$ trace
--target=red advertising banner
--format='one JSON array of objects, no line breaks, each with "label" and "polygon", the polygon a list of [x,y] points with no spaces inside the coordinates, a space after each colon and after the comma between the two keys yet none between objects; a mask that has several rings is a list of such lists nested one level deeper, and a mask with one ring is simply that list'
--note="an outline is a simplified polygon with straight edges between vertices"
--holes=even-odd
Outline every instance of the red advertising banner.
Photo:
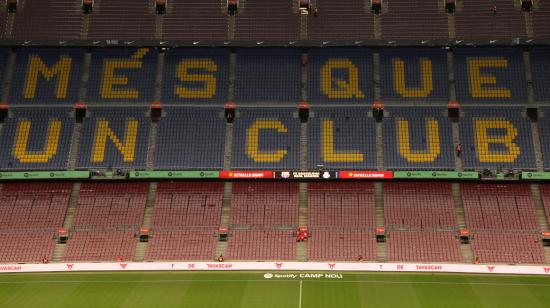
[{"label": "red advertising banner", "polygon": [[270,178],[274,178],[274,172],[272,171],[221,171],[220,174],[220,178],[229,179],[260,179],[264,178],[268,179]]},{"label": "red advertising banner", "polygon": [[338,178],[343,179],[389,179],[393,178],[393,172],[389,171],[339,171],[338,174]]}]

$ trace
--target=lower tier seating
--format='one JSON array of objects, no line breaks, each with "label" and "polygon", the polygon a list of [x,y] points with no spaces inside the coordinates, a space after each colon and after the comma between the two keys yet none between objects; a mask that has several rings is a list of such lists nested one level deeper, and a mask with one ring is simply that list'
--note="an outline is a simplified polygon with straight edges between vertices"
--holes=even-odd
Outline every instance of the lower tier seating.
[{"label": "lower tier seating", "polygon": [[372,261],[376,260],[376,242],[373,232],[357,230],[313,230],[311,236],[308,240],[309,254],[309,260],[314,261],[356,261],[360,258],[366,261]]},{"label": "lower tier seating", "polygon": [[227,259],[232,260],[296,260],[296,250],[295,237],[292,231],[271,231],[257,230],[251,231],[237,230],[233,230],[230,237],[228,247]]},{"label": "lower tier seating", "polygon": [[211,231],[155,231],[149,240],[145,258],[146,261],[166,260],[213,260],[216,247],[217,238],[215,232]]},{"label": "lower tier seating", "polygon": [[0,234],[0,262],[42,262],[43,257],[46,256],[51,260],[55,244],[55,240],[53,232],[41,233],[22,232],[20,233],[4,233]]},{"label": "lower tier seating", "polygon": [[388,261],[419,262],[462,262],[463,260],[460,247],[460,243],[456,236],[455,232],[410,231],[409,231],[393,231],[388,234],[387,246],[388,244]]},{"label": "lower tier seating", "polygon": [[545,262],[544,250],[539,237],[533,234],[495,233],[477,233],[472,235],[471,244],[474,256],[479,258],[480,262],[485,263],[514,263],[541,264]]},{"label": "lower tier seating", "polygon": [[64,261],[114,261],[118,258],[124,261],[131,261],[134,257],[137,240],[133,231],[83,231],[81,232],[75,232],[71,233],[63,258]]}]

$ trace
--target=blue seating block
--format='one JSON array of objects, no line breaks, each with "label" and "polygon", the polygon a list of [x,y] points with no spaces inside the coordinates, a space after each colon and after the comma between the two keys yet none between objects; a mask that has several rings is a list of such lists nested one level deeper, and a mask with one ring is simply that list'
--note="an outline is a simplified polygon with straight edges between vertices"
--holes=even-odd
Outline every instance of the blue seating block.
[{"label": "blue seating block", "polygon": [[157,61],[157,53],[155,49],[143,48],[122,48],[118,49],[94,49],[92,53],[92,58],[90,68],[87,102],[92,103],[149,103],[153,101],[154,96]]},{"label": "blue seating block", "polygon": [[299,169],[300,145],[300,121],[297,116],[297,108],[239,108],[237,117],[235,121],[234,128],[231,169]]},{"label": "blue seating block", "polygon": [[10,109],[11,117],[5,120],[0,136],[0,170],[58,170],[67,168],[75,120],[71,116],[71,109],[58,107],[51,108],[35,107],[15,107]]},{"label": "blue seating block", "polygon": [[538,110],[542,111],[543,116],[538,119],[539,132],[539,136],[541,145],[541,149],[544,163],[544,170],[550,170],[550,107],[545,107]]},{"label": "blue seating block", "polygon": [[77,163],[77,168],[110,168],[135,169],[142,170],[146,168],[147,153],[151,121],[147,114],[149,109],[145,107],[92,107],[88,109],[88,116],[83,120]]},{"label": "blue seating block", "polygon": [[380,75],[381,97],[384,102],[409,100],[416,101],[439,101],[448,102],[449,98],[448,91],[448,81],[447,58],[444,49],[382,49],[380,52]]},{"label": "blue seating block", "polygon": [[320,164],[326,169],[376,169],[376,141],[375,122],[368,107],[351,107],[347,108],[327,107],[319,107],[317,108],[312,108],[312,116],[309,120],[308,145],[308,165],[310,169],[317,169]]},{"label": "blue seating block", "polygon": [[184,169],[196,169],[200,170],[209,169],[223,169],[225,139],[226,135],[226,121],[223,116],[223,108],[219,107],[165,107],[165,116],[160,121],[157,128],[157,140],[155,162],[155,169],[173,170]]},{"label": "blue seating block", "polygon": [[536,101],[550,101],[550,47],[533,47],[530,52],[530,57],[531,69],[533,81],[534,96]]},{"label": "blue seating block", "polygon": [[[446,115],[446,108],[403,107],[401,108],[386,108],[386,113],[390,115],[383,119],[384,168],[391,170],[405,170],[420,169],[424,170],[435,169],[454,170],[455,166],[454,155],[454,148],[452,134],[452,124],[450,120]],[[402,130],[397,130],[400,125]],[[407,139],[407,129],[409,138]],[[430,142],[431,137],[433,141]]]},{"label": "blue seating block", "polygon": [[336,104],[349,103],[361,103],[370,102],[374,99],[373,80],[373,68],[372,51],[368,49],[346,48],[322,48],[322,49],[309,49],[308,76],[308,101],[313,104],[318,103],[332,103]]},{"label": "blue seating block", "polygon": [[162,98],[163,103],[192,103],[196,102],[207,103],[225,102],[227,99],[229,72],[229,50],[221,48],[215,49],[211,49],[201,48],[197,49],[185,48],[168,50],[165,54],[164,71]]},{"label": "blue seating block", "polygon": [[237,61],[235,75],[235,100],[238,102],[291,102],[296,103],[301,100],[301,51],[298,49],[277,48],[279,49],[237,49]]}]

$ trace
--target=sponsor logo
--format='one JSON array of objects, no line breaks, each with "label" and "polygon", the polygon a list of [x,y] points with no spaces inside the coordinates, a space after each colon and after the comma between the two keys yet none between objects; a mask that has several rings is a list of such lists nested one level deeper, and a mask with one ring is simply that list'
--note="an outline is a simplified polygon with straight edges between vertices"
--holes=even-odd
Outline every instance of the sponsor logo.
[{"label": "sponsor logo", "polygon": [[275,263],[277,268],[277,269],[281,269],[281,268],[283,264],[284,263]]},{"label": "sponsor logo", "polygon": [[329,172],[324,172],[322,176],[324,179],[329,179],[331,176]]},{"label": "sponsor logo", "polygon": [[124,270],[127,266],[127,264],[122,264],[121,262],[120,266],[122,270],[123,269]]},{"label": "sponsor logo", "polygon": [[232,264],[224,263],[217,263],[213,264],[207,264],[207,268],[218,269],[228,269],[233,268]]},{"label": "sponsor logo", "polygon": [[334,269],[334,268],[336,264],[333,264],[329,263],[328,265],[331,270]]},{"label": "sponsor logo", "polygon": [[66,264],[66,265],[68,269],[68,270],[72,270],[72,269],[74,265],[75,264]]},{"label": "sponsor logo", "polygon": [[404,265],[400,264],[399,264],[396,266],[398,270],[404,270]]},{"label": "sponsor logo", "polygon": [[290,178],[290,172],[281,172],[281,177],[285,179],[286,179]]},{"label": "sponsor logo", "polygon": [[434,271],[438,271],[442,270],[442,266],[440,265],[432,265],[426,264],[428,265],[416,265],[416,269],[422,271],[420,270]]},{"label": "sponsor logo", "polygon": [[543,267],[544,271],[544,272],[548,274],[550,271],[550,267]]},{"label": "sponsor logo", "polygon": [[267,274],[264,274],[264,278],[266,279],[270,279],[273,278],[273,274],[269,273],[265,273]]},{"label": "sponsor logo", "polygon": [[393,174],[391,171],[387,172],[369,171],[340,171],[338,172],[339,178],[356,179],[361,179],[382,178],[393,178]]},{"label": "sponsor logo", "polygon": [[493,272],[493,271],[495,267],[496,266],[487,266],[487,270],[488,268],[489,272]]},{"label": "sponsor logo", "polygon": [[12,265],[7,265],[3,266],[0,266],[0,271],[21,271],[21,267],[19,264],[18,266]]}]

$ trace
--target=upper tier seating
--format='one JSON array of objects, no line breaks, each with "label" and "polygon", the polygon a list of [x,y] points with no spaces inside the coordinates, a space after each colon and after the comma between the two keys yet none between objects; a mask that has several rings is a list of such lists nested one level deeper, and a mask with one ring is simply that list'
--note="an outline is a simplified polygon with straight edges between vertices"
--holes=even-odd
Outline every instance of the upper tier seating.
[{"label": "upper tier seating", "polygon": [[546,47],[531,47],[529,55],[530,53],[531,72],[533,76],[533,83],[534,97],[536,101],[550,101],[550,58],[549,56],[550,52],[550,48]]},{"label": "upper tier seating", "polygon": [[19,107],[10,109],[11,117],[6,119],[0,133],[0,170],[52,170],[67,169],[75,119],[70,116],[71,108]]},{"label": "upper tier seating", "polygon": [[461,186],[462,199],[464,207],[466,223],[467,227],[473,230],[497,230],[501,231],[514,230],[527,230],[535,232],[539,230],[539,226],[535,214],[535,204],[529,185],[525,184],[486,184],[462,183]]},{"label": "upper tier seating", "polygon": [[384,167],[389,170],[396,169],[438,169],[453,170],[455,166],[451,119],[446,116],[446,108],[413,107],[393,108],[385,108],[386,117],[383,122]]},{"label": "upper tier seating", "polygon": [[373,38],[374,34],[374,17],[370,12],[370,7],[366,7],[365,1],[359,0],[341,0],[337,1],[323,0],[317,0],[316,4],[319,14],[315,18],[311,13],[308,19],[308,35],[310,39],[317,40],[352,40]]},{"label": "upper tier seating", "polygon": [[279,41],[294,41],[298,39],[299,29],[299,14],[292,11],[292,1],[254,0],[246,0],[244,8],[237,13],[235,23],[236,27],[235,36],[235,40],[254,40],[263,41],[267,39]]},{"label": "upper tier seating", "polygon": [[228,27],[227,11],[225,7],[226,2],[217,0],[189,0],[185,1],[167,1],[167,13],[162,17],[164,21],[163,26],[163,38],[169,40],[223,40],[227,39]]},{"label": "upper tier seating", "polygon": [[535,150],[533,144],[530,119],[524,114],[524,108],[518,107],[502,107],[497,109],[489,107],[472,108],[462,108],[462,117],[459,124],[462,149],[461,155],[464,168],[468,170],[475,169],[532,169],[536,168]]},{"label": "upper tier seating", "polygon": [[[519,1],[515,1],[518,5],[516,8],[513,1],[503,0],[477,0],[475,1],[460,1],[459,8],[455,14],[455,20],[456,34],[457,38],[463,39],[467,38],[502,39],[508,43],[507,39],[520,37],[523,38],[527,37],[523,13],[519,11]],[[497,7],[497,13],[493,14],[493,6]]]},{"label": "upper tier seating", "polygon": [[145,107],[92,107],[88,109],[88,115],[84,120],[82,126],[82,133],[79,146],[79,153],[76,165],[80,168],[104,168],[145,169],[146,165],[151,120],[147,115],[149,110]]},{"label": "upper tier seating", "polygon": [[89,15],[89,24],[88,37],[95,39],[103,39],[101,38],[130,40],[139,39],[150,39],[154,37],[155,31],[155,18],[153,1],[147,0],[119,0],[115,1],[95,1],[94,6],[93,13]]},{"label": "upper tier seating", "polygon": [[165,107],[165,115],[158,124],[155,163],[155,169],[169,169],[173,170],[184,169],[197,169],[201,170],[210,169],[222,169],[224,160],[224,149],[226,134],[226,121],[223,117],[223,108],[199,107]]},{"label": "upper tier seating", "polygon": [[415,230],[432,229],[457,229],[457,223],[456,212],[450,183],[424,183],[420,182],[416,183],[410,183],[406,182],[400,183],[388,182],[384,184],[384,215],[385,227],[390,229],[395,228],[402,228]]},{"label": "upper tier seating", "polygon": [[274,49],[246,49],[242,48],[237,50],[237,55],[235,75],[235,99],[238,103],[243,102],[273,102],[275,103],[286,102],[295,104],[301,100],[301,50],[284,48]]},{"label": "upper tier seating", "polygon": [[148,190],[148,183],[82,183],[72,227],[80,229],[91,228],[115,228],[119,227],[134,228],[140,227],[142,222]]},{"label": "upper tier seating", "polygon": [[533,31],[535,37],[546,38],[550,38],[550,18],[548,18],[550,15],[550,2],[546,1],[533,1],[536,5],[531,13],[533,20]]},{"label": "upper tier seating", "polygon": [[247,226],[267,228],[270,227],[297,227],[298,223],[298,183],[285,183],[267,182],[263,183],[247,182],[235,182],[233,185],[233,192],[231,202],[231,212],[230,223],[234,226]]},{"label": "upper tier seating", "polygon": [[447,19],[447,14],[443,11],[442,2],[435,0],[391,0],[383,3],[388,7],[387,12],[383,13],[381,18],[382,22],[382,36],[386,38],[399,38],[403,39],[412,38],[426,39],[435,38],[448,38]]},{"label": "upper tier seating", "polygon": [[233,131],[232,156],[231,168],[236,169],[299,169],[300,144],[300,121],[297,117],[297,112],[296,108],[246,108],[238,108]]},{"label": "upper tier seating", "polygon": [[337,108],[330,107],[324,108],[319,107],[317,108],[312,108],[312,116],[309,120],[308,147],[308,167],[313,170],[321,167],[327,169],[376,169],[376,156],[375,121],[369,108],[363,107]]},{"label": "upper tier seating", "polygon": [[344,228],[349,227],[359,227],[373,229],[375,225],[374,187],[372,183],[335,182],[331,183],[313,182],[308,184],[308,226],[313,228],[336,227]]},{"label": "upper tier seating", "polygon": [[223,194],[223,183],[219,182],[206,183],[186,182],[159,182],[157,189],[157,196],[153,212],[152,227],[156,230],[160,228],[172,228],[197,226],[198,227],[219,227]]}]

